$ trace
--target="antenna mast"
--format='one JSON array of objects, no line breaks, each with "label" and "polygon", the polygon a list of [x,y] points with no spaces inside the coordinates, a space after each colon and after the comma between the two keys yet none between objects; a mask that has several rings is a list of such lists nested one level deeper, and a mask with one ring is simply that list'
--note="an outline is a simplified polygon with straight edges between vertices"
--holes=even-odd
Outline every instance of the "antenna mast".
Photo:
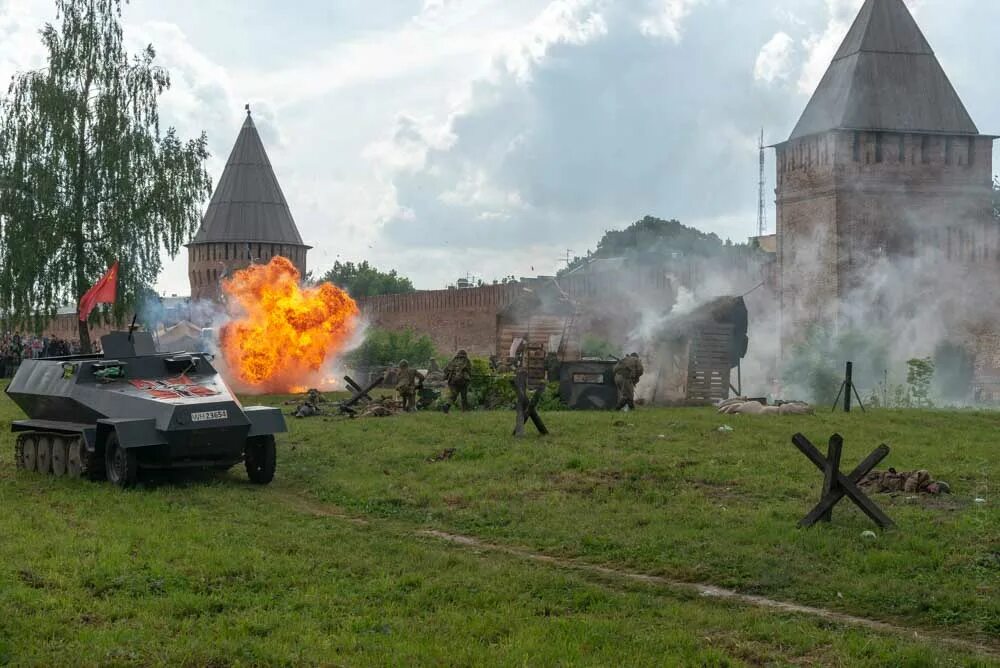
[{"label": "antenna mast", "polygon": [[766,181],[765,174],[765,159],[764,132],[762,127],[759,142],[759,181],[758,224],[757,237],[766,236],[767,230],[765,192]]}]

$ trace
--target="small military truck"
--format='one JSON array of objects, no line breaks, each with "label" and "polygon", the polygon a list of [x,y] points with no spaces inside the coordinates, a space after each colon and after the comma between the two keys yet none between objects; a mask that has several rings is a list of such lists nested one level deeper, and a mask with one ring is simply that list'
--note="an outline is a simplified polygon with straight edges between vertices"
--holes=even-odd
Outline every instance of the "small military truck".
[{"label": "small military truck", "polygon": [[16,435],[15,451],[17,468],[51,475],[105,479],[122,488],[134,485],[141,470],[188,468],[211,468],[225,470],[243,461],[252,483],[270,484],[276,471],[275,434],[287,431],[280,409],[258,406],[244,408],[212,364],[212,356],[205,353],[158,353],[149,332],[114,332],[102,338],[103,354],[23,361],[6,392],[29,418],[11,423]]}]

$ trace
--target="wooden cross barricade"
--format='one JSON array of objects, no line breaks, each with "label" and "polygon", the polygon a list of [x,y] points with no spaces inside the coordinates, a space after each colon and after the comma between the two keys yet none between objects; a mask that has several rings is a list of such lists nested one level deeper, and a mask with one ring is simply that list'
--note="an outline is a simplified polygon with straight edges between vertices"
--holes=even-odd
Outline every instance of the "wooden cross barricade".
[{"label": "wooden cross barricade", "polygon": [[369,393],[381,384],[384,379],[384,374],[374,379],[368,386],[363,388],[359,385],[349,376],[345,376],[345,381],[353,393],[352,397],[346,401],[342,402],[339,407],[341,414],[355,415],[354,406],[363,400],[371,402],[373,400]]},{"label": "wooden cross barricade", "polygon": [[824,473],[824,482],[820,502],[799,522],[799,526],[808,528],[820,521],[828,522],[832,520],[832,508],[847,495],[859,508],[881,528],[886,529],[895,526],[894,522],[858,487],[858,483],[890,453],[889,446],[882,444],[859,464],[850,474],[844,475],[840,470],[843,439],[839,434],[834,434],[829,441],[828,453],[825,458],[815,446],[802,434],[796,434],[792,439],[793,444],[818,468]]},{"label": "wooden cross barricade", "polygon": [[528,393],[528,371],[522,367],[517,373],[515,378],[511,381],[517,394],[516,405],[517,416],[514,432],[515,437],[523,437],[526,423],[529,418],[541,435],[548,435],[548,431],[537,411],[537,406],[543,396],[544,388],[538,388],[529,400]]}]

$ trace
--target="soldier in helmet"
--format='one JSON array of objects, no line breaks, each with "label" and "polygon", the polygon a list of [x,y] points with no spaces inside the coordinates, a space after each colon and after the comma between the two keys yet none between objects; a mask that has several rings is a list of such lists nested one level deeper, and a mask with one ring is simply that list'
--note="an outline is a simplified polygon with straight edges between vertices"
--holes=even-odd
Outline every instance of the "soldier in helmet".
[{"label": "soldier in helmet", "polygon": [[637,353],[633,353],[618,362],[615,368],[615,381],[619,396],[617,410],[635,410],[635,387],[645,371]]},{"label": "soldier in helmet", "polygon": [[415,410],[415,397],[417,389],[422,387],[425,377],[416,369],[410,367],[408,361],[402,360],[399,364],[397,379],[396,389],[400,396],[403,404],[403,411],[408,412]]},{"label": "soldier in helmet", "polygon": [[450,391],[452,404],[456,404],[461,397],[462,411],[469,411],[468,394],[468,389],[472,376],[472,365],[466,350],[460,350],[445,368],[444,372]]}]

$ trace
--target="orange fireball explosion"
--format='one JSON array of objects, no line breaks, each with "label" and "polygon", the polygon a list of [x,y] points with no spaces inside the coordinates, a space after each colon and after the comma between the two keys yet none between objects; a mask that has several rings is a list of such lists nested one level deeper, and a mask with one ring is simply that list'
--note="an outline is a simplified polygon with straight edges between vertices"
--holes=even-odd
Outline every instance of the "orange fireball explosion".
[{"label": "orange fireball explosion", "polygon": [[268,265],[253,265],[245,270],[237,272],[231,280],[224,280],[222,286],[232,305],[238,304],[244,313],[222,328],[220,338],[224,358],[238,381],[252,390],[263,392],[287,392],[315,381],[326,363],[342,351],[355,329],[359,312],[357,305],[344,291],[330,284],[323,284],[313,288],[301,288],[299,282],[300,274],[289,260],[275,256]]}]

